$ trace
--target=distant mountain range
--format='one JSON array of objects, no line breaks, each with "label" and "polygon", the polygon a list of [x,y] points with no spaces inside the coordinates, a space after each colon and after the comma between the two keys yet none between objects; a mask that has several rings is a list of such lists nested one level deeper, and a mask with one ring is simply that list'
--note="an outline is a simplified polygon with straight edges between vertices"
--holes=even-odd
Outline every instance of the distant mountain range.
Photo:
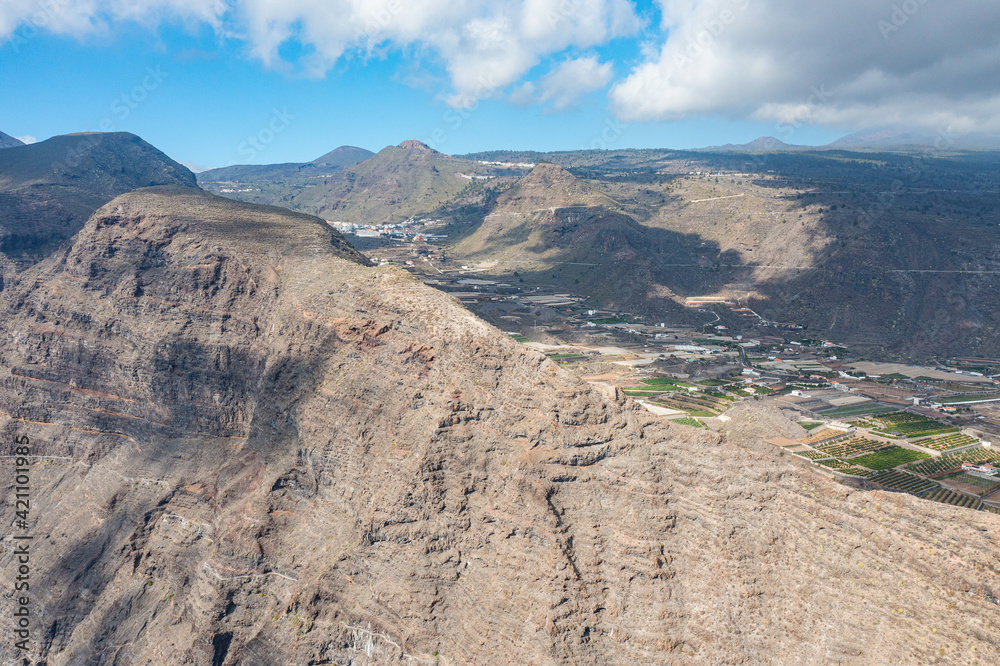
[{"label": "distant mountain range", "polygon": [[936,150],[991,150],[1000,149],[1000,137],[980,133],[965,135],[950,135],[946,133],[928,134],[887,129],[867,130],[849,134],[823,146],[812,146],[792,145],[773,137],[762,137],[745,144],[728,144],[699,149],[700,152],[775,152],[801,150],[824,150],[829,149],[852,150],[891,150],[907,152],[916,149],[934,148]]},{"label": "distant mountain range", "polygon": [[477,163],[445,155],[418,141],[411,140],[384,149],[372,158],[336,174],[323,183],[303,191],[292,199],[293,208],[333,220],[374,223],[399,222],[416,215],[430,214],[455,197],[472,182],[474,176],[484,172],[485,168]]},{"label": "distant mountain range", "polygon": [[372,157],[374,153],[365,149],[349,146],[341,146],[312,161],[304,163],[283,163],[267,165],[237,165],[207,170],[198,174],[198,181],[204,183],[239,183],[269,181],[292,178],[308,178],[341,170],[347,168]]},{"label": "distant mountain range", "polygon": [[0,149],[12,147],[25,145],[23,142],[16,138],[6,134],[7,133],[0,132]]},{"label": "distant mountain range", "polygon": [[206,189],[238,200],[281,206],[334,220],[375,224],[400,222],[413,216],[432,213],[455,198],[466,188],[491,169],[474,161],[443,154],[418,141],[411,140],[384,149],[376,154],[356,148],[341,147],[309,163],[230,167],[203,172],[198,175],[199,183]]},{"label": "distant mountain range", "polygon": [[[238,200],[277,205],[331,220],[369,224],[400,222],[414,216],[441,219],[449,239],[447,253],[460,264],[495,264],[488,270],[504,281],[544,286],[588,296],[594,304],[686,322],[693,310],[678,308],[688,297],[719,294],[743,300],[768,321],[796,322],[846,343],[869,344],[916,358],[952,352],[991,354],[1000,348],[1000,335],[993,333],[1000,305],[988,279],[1000,237],[994,224],[996,161],[991,155],[942,150],[914,169],[914,156],[925,156],[927,144],[898,149],[892,142],[925,140],[929,137],[882,132],[851,137],[824,148],[793,146],[772,138],[707,151],[627,150],[550,153],[500,151],[457,157],[444,155],[414,140],[393,146],[354,166],[318,177],[249,181],[238,186],[202,181],[203,187]],[[534,171],[504,166],[510,163],[535,163]],[[885,198],[900,187],[901,173],[906,196]],[[766,157],[766,165],[746,158],[753,153]],[[849,142],[862,146],[884,141],[885,147],[848,147]],[[874,168],[871,152],[880,153]]]},{"label": "distant mountain range", "polygon": [[802,146],[797,146],[786,143],[776,138],[767,136],[769,137],[760,137],[746,144],[735,144],[729,143],[724,145],[708,147],[699,150],[707,152],[743,151],[752,152],[761,152],[778,151],[802,148]]}]

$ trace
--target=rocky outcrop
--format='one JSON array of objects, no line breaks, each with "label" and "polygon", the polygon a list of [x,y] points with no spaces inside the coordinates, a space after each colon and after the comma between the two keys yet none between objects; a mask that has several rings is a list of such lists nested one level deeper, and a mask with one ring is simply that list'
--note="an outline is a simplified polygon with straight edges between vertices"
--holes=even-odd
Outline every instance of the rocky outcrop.
[{"label": "rocky outcrop", "polygon": [[[472,316],[457,301],[394,269],[370,267],[320,220],[275,209],[240,204],[184,188],[153,188],[119,197],[94,214],[66,256],[49,258],[23,274],[3,293],[0,345],[0,428],[5,456],[17,435],[30,437],[33,449],[33,602],[37,624],[32,663],[241,665],[363,663],[653,664],[674,663],[989,663],[998,659],[995,569],[1000,519],[901,496],[849,490],[764,447],[758,436],[791,425],[748,408],[717,435],[663,424],[619,394],[605,396]],[[7,573],[15,562],[8,547],[0,562]],[[2,642],[0,657],[12,663],[11,642]]]},{"label": "rocky outcrop", "polygon": [[13,273],[44,259],[80,230],[95,210],[117,196],[137,188],[161,185],[196,186],[195,176],[191,172],[136,136],[126,133],[86,133],[54,137],[38,143],[13,147],[0,152],[0,270],[0,289]]}]

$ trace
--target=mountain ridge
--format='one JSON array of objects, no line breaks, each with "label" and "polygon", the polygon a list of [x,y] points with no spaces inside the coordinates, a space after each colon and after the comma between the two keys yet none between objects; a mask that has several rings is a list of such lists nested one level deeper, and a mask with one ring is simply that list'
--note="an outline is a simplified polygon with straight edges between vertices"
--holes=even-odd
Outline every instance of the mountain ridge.
[{"label": "mountain ridge", "polygon": [[742,151],[751,152],[766,152],[803,149],[807,147],[789,144],[774,137],[768,136],[763,136],[744,144],[735,144],[729,143],[719,146],[715,146],[698,149],[699,151],[708,152],[738,152]]},{"label": "mountain ridge", "polygon": [[0,206],[6,214],[0,221],[0,268],[3,274],[0,287],[16,272],[41,260],[78,232],[93,212],[114,197],[140,187],[171,184],[197,187],[195,177],[190,171],[135,135],[127,133],[94,134],[57,136],[34,144],[11,147],[0,152]]},{"label": "mountain ridge", "polygon": [[341,146],[309,162],[297,163],[282,163],[263,165],[233,165],[206,170],[198,174],[199,183],[253,182],[264,180],[295,178],[311,178],[330,173],[330,169],[339,170],[353,166],[369,158],[375,154],[364,149],[350,146]]},{"label": "mountain ridge", "polygon": [[0,132],[0,149],[26,145],[23,141],[22,141],[1,131]]},{"label": "mountain ridge", "polygon": [[445,155],[416,140],[407,140],[396,146],[386,147],[369,159],[333,175],[317,186],[300,191],[288,200],[290,207],[333,220],[369,224],[398,223],[416,215],[431,214],[460,194],[471,183],[471,176],[484,170],[480,164]]},{"label": "mountain ridge", "polygon": [[[846,489],[763,443],[762,433],[792,435],[802,430],[776,413],[740,407],[718,435],[665,423],[617,391],[590,386],[471,315],[459,302],[397,269],[366,267],[323,221],[174,186],[125,193],[94,212],[65,256],[45,258],[0,296],[0,447],[8,454],[16,435],[30,438],[33,454],[53,463],[32,466],[33,578],[51,593],[35,597],[39,637],[30,656],[35,663],[191,663],[223,666],[366,661],[517,662],[548,664],[720,663],[869,662],[888,654],[919,664],[975,647],[977,659],[996,660],[995,613],[981,571],[995,564],[1000,518],[903,496]],[[3,642],[0,657],[13,661],[13,646]]]}]

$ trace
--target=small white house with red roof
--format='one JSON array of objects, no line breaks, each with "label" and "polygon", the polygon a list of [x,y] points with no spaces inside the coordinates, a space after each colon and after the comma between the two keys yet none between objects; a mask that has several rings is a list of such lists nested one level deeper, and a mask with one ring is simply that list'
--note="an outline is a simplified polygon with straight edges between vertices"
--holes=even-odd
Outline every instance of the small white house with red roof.
[{"label": "small white house with red roof", "polygon": [[963,471],[967,473],[971,473],[978,476],[980,475],[992,477],[997,475],[999,470],[993,464],[985,463],[980,464],[968,462],[963,462],[962,467]]}]

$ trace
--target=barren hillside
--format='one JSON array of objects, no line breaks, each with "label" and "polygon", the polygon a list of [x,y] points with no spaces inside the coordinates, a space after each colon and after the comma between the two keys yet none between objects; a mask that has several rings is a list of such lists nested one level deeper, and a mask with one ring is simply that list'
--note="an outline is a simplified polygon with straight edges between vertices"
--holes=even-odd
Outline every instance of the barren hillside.
[{"label": "barren hillside", "polygon": [[[470,315],[458,302],[393,269],[370,268],[318,219],[219,199],[187,188],[155,188],[121,196],[93,215],[67,255],[45,259],[3,292],[0,347],[0,427],[7,456],[15,435],[29,435],[36,463],[32,464],[35,608],[40,627],[33,663],[169,664],[478,663],[542,664],[993,663],[999,659],[996,605],[1000,518],[893,495],[849,490],[760,444],[760,435],[797,427],[749,409],[716,435],[666,425],[619,395],[604,395]],[[8,549],[0,562],[9,573],[14,561]]]},{"label": "barren hillside", "polygon": [[287,204],[290,208],[316,214],[326,219],[368,224],[399,223],[415,215],[428,215],[453,199],[472,182],[468,176],[483,170],[475,162],[454,158],[440,153],[417,141],[406,141],[398,146],[387,147],[371,158],[293,196]]}]

